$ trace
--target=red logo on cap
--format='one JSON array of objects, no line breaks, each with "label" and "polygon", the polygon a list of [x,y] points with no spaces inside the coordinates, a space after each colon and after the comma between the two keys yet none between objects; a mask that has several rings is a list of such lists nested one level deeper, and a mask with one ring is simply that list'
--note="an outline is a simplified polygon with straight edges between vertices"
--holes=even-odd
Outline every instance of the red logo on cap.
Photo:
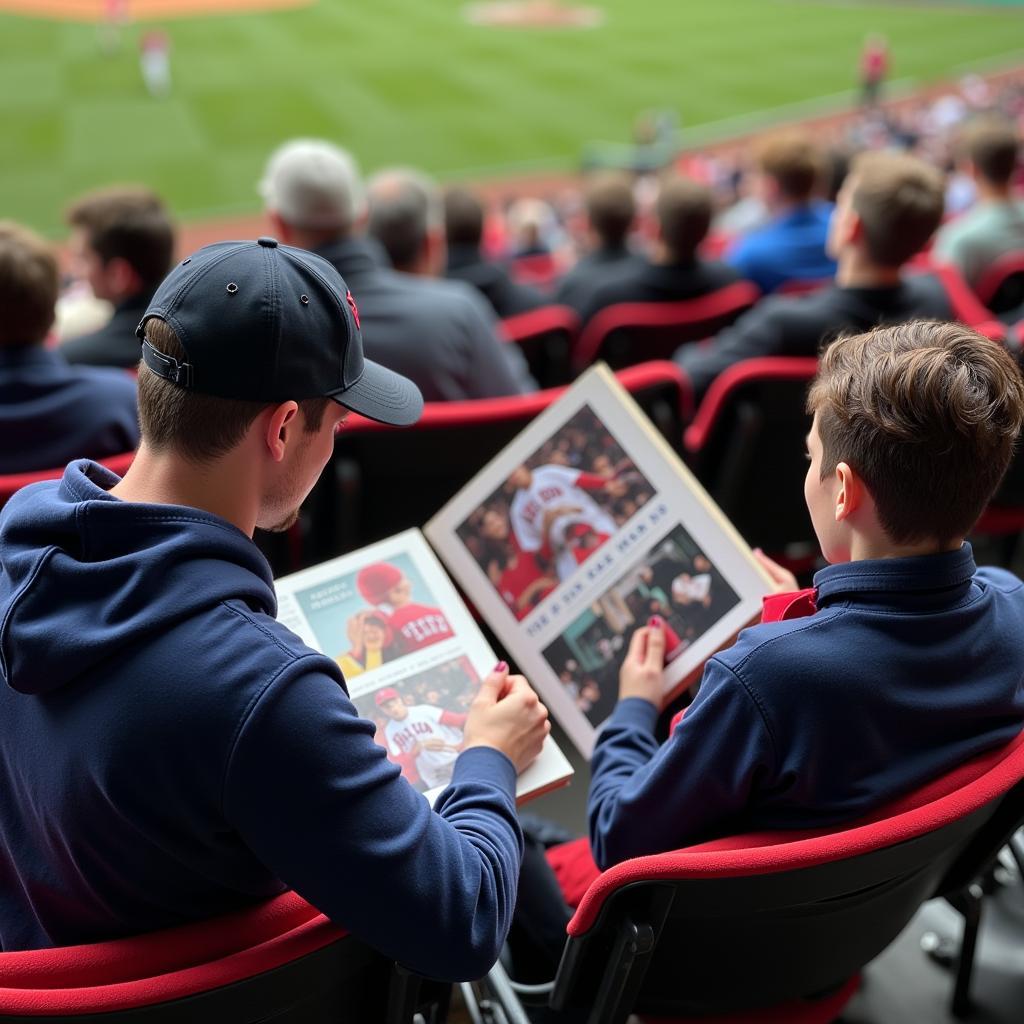
[{"label": "red logo on cap", "polygon": [[351,309],[357,328],[357,329],[361,329],[360,319],[358,309],[353,296],[349,289],[346,294],[346,300]]}]

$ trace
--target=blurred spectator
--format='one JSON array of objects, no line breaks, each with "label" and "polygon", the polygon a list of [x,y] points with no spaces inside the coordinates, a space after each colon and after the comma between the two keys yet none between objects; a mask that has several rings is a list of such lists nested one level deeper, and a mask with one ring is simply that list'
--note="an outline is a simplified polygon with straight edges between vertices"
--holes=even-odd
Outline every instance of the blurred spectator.
[{"label": "blurred spectator", "polygon": [[1015,127],[1009,120],[997,115],[983,115],[968,123],[963,130],[957,149],[962,169],[974,180],[978,201],[970,211],[943,227],[936,238],[934,254],[937,259],[957,265],[969,283],[974,287],[988,268],[997,258],[1011,251],[1024,251],[1024,202],[1014,199],[1011,184],[1018,164],[1020,137]]},{"label": "blurred spectator", "polygon": [[710,346],[688,345],[678,350],[675,357],[701,395],[721,372],[744,359],[776,355],[812,355],[844,330],[865,331],[879,324],[892,324],[918,318],[949,319],[952,310],[941,282],[931,275],[903,276],[900,268],[925,245],[942,220],[943,184],[941,173],[919,159],[896,153],[867,153],[856,159],[839,195],[829,239],[829,248],[839,261],[834,284],[810,295],[795,297],[777,296],[762,301],[732,326],[722,331]]},{"label": "blurred spectator", "polygon": [[431,278],[444,267],[441,200],[432,184],[423,184],[417,176],[398,171],[377,179],[375,186],[375,227],[387,240],[402,269],[390,269],[386,251],[376,239],[366,238],[367,201],[356,163],[347,152],[323,140],[294,140],[273,153],[260,187],[275,232],[282,242],[313,251],[333,264],[346,281],[358,305],[366,356],[414,380],[428,401],[467,399],[512,394],[529,389],[533,385],[518,350],[497,340],[495,316],[483,298],[465,283]]},{"label": "blurred spectator", "polygon": [[95,297],[110,302],[114,307],[113,316],[103,328],[71,339],[62,345],[62,352],[70,362],[128,368],[136,366],[140,357],[140,343],[135,331],[158,285],[170,269],[174,248],[174,229],[167,210],[158,196],[144,188],[111,188],[86,195],[71,206],[65,218],[73,230],[72,245],[80,275],[87,281]]},{"label": "blurred spectator", "polygon": [[510,246],[510,255],[512,259],[551,254],[557,249],[561,240],[556,216],[550,205],[542,200],[528,197],[515,200],[508,207],[506,217]]},{"label": "blurred spectator", "polygon": [[45,348],[43,343],[54,321],[59,279],[56,259],[49,245],[34,233],[9,221],[0,223],[0,379],[0,430],[4,439],[0,451],[0,474],[20,473],[59,467],[77,457],[100,458],[133,450],[138,441],[135,383],[128,374],[113,370],[69,366],[59,351]]},{"label": "blurred spectator", "polygon": [[753,281],[767,294],[789,280],[813,280],[831,277],[835,271],[835,262],[824,251],[832,205],[813,197],[825,171],[823,155],[809,137],[800,131],[768,138],[757,151],[754,188],[770,213],[771,221],[744,236],[731,248],[727,258],[743,277]]},{"label": "blurred spectator", "polygon": [[466,188],[454,187],[444,193],[444,208],[447,243],[447,264],[446,275],[449,279],[464,281],[480,291],[490,304],[499,318],[505,318],[535,309],[547,304],[544,296],[534,288],[513,281],[504,267],[483,257],[481,250],[485,213],[482,202]]},{"label": "blurred spectator", "polygon": [[627,244],[636,214],[636,205],[630,181],[624,174],[606,172],[594,176],[586,189],[585,202],[588,223],[587,240],[588,251],[560,281],[555,297],[557,303],[567,305],[580,312],[592,305],[594,291],[623,274],[643,265],[642,257],[632,252]]},{"label": "blurred spectator", "polygon": [[598,289],[581,313],[584,323],[606,306],[628,302],[669,302],[696,298],[726,286],[740,279],[736,270],[723,263],[699,260],[697,249],[707,234],[712,217],[712,195],[707,187],[684,177],[672,177],[664,180],[655,204],[655,216],[658,226],[658,235],[650,259],[620,271],[613,280]]}]

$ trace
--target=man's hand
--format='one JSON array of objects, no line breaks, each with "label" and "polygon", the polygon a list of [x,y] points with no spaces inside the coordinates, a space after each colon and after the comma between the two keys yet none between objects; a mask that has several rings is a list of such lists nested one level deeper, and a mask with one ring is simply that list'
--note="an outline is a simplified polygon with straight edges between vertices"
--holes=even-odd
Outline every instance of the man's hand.
[{"label": "man's hand", "polygon": [[752,552],[756,560],[771,578],[775,592],[781,593],[799,590],[799,584],[794,574],[770,558],[759,548],[755,548]]},{"label": "man's hand", "polygon": [[544,739],[551,730],[547,710],[522,675],[508,675],[508,665],[502,661],[484,680],[470,708],[464,731],[464,750],[476,746],[489,746],[507,755],[519,773],[539,755]]},{"label": "man's hand", "polygon": [[634,697],[645,699],[660,709],[664,690],[665,634],[660,616],[653,616],[647,627],[635,630],[626,657],[620,669],[619,688],[619,699]]}]

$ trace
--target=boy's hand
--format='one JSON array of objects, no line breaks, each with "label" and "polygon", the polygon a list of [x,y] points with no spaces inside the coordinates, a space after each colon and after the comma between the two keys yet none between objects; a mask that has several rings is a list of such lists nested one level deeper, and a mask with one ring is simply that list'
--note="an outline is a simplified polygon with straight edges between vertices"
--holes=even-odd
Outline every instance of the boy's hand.
[{"label": "boy's hand", "polygon": [[780,593],[799,590],[799,584],[794,574],[770,558],[759,548],[754,548],[752,553],[758,562],[771,578],[776,592]]},{"label": "boy's hand", "polygon": [[637,629],[633,634],[627,654],[620,670],[619,698],[638,697],[646,700],[660,709],[664,689],[665,634],[660,616],[653,616],[646,628]]},{"label": "boy's hand", "polygon": [[464,731],[464,749],[476,746],[489,746],[507,755],[519,773],[539,755],[544,740],[550,731],[547,709],[522,675],[508,675],[508,666],[502,661],[484,680],[470,708]]}]

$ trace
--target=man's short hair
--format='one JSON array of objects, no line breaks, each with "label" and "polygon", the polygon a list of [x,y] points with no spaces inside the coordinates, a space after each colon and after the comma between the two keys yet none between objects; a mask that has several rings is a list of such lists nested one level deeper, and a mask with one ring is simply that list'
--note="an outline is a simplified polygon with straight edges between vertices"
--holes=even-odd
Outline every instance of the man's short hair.
[{"label": "man's short hair", "polygon": [[446,190],[443,197],[445,225],[447,241],[450,246],[464,246],[478,248],[482,242],[485,214],[483,205],[477,196],[467,188],[453,187]]},{"label": "man's short hair", "polygon": [[[173,452],[197,464],[203,464],[226,454],[239,444],[256,418],[274,403],[222,398],[188,390],[156,374],[143,362],[138,367],[138,408],[143,441],[155,452]],[[146,322],[146,340],[158,351],[179,361],[187,360],[187,354],[176,334],[166,322],[154,318]],[[331,398],[318,397],[300,401],[304,430],[310,434],[319,430]]]},{"label": "man's short hair", "polygon": [[623,246],[632,228],[636,213],[636,204],[631,182],[624,174],[613,172],[604,172],[594,176],[587,186],[585,194],[585,204],[590,226],[606,248],[618,248]]},{"label": "man's short hair", "polygon": [[975,167],[981,177],[994,185],[1005,186],[1010,182],[1018,163],[1020,139],[1017,129],[1011,121],[999,115],[991,113],[969,120],[959,135],[956,146],[958,155],[969,160]]},{"label": "man's short hair", "polygon": [[270,157],[258,189],[267,209],[277,214],[287,224],[299,230],[337,232],[339,236],[348,234],[365,211],[365,192],[358,167],[353,157],[345,150],[325,140],[309,139],[296,139],[283,144]]},{"label": "man's short hair", "polygon": [[444,214],[439,188],[429,177],[413,169],[389,169],[372,176],[368,186],[369,204],[368,232],[384,247],[395,269],[403,270],[412,267],[423,251],[429,233],[443,228]]},{"label": "man's short hair", "polygon": [[705,186],[691,179],[680,176],[672,176],[662,183],[655,205],[655,214],[658,221],[662,239],[676,260],[682,262],[694,258],[697,248],[706,236],[710,226],[713,212],[713,202],[710,190]]},{"label": "man's short hair", "polygon": [[168,212],[161,199],[150,190],[139,187],[114,187],[89,193],[72,204],[65,215],[68,224],[84,233],[89,247],[106,263],[115,258],[124,259],[140,277],[146,290],[155,288],[170,269],[174,254],[174,228]]},{"label": "man's short hair", "polygon": [[847,462],[863,480],[874,499],[881,525],[895,543],[908,543],[931,540],[944,544],[968,534],[995,492],[1009,464],[1024,418],[1024,380],[1013,358],[996,343],[959,324],[918,321],[837,339],[822,355],[819,371],[809,393],[807,411],[817,414],[822,449],[821,480],[832,474],[839,462]]},{"label": "man's short hair", "polygon": [[762,173],[776,182],[783,197],[794,202],[807,202],[818,185],[825,169],[824,155],[809,134],[799,129],[773,135],[764,140],[755,150],[755,164]]},{"label": "man's short hair", "polygon": [[51,246],[33,231],[13,222],[3,220],[0,224],[0,314],[0,348],[28,346],[42,343],[53,324],[59,289],[59,276],[57,262]]},{"label": "man's short hair", "polygon": [[853,189],[852,206],[862,222],[868,255],[877,264],[888,267],[898,267],[920,251],[941,223],[944,207],[944,180],[939,171],[919,158],[894,152],[868,152],[855,159],[848,180]]}]

